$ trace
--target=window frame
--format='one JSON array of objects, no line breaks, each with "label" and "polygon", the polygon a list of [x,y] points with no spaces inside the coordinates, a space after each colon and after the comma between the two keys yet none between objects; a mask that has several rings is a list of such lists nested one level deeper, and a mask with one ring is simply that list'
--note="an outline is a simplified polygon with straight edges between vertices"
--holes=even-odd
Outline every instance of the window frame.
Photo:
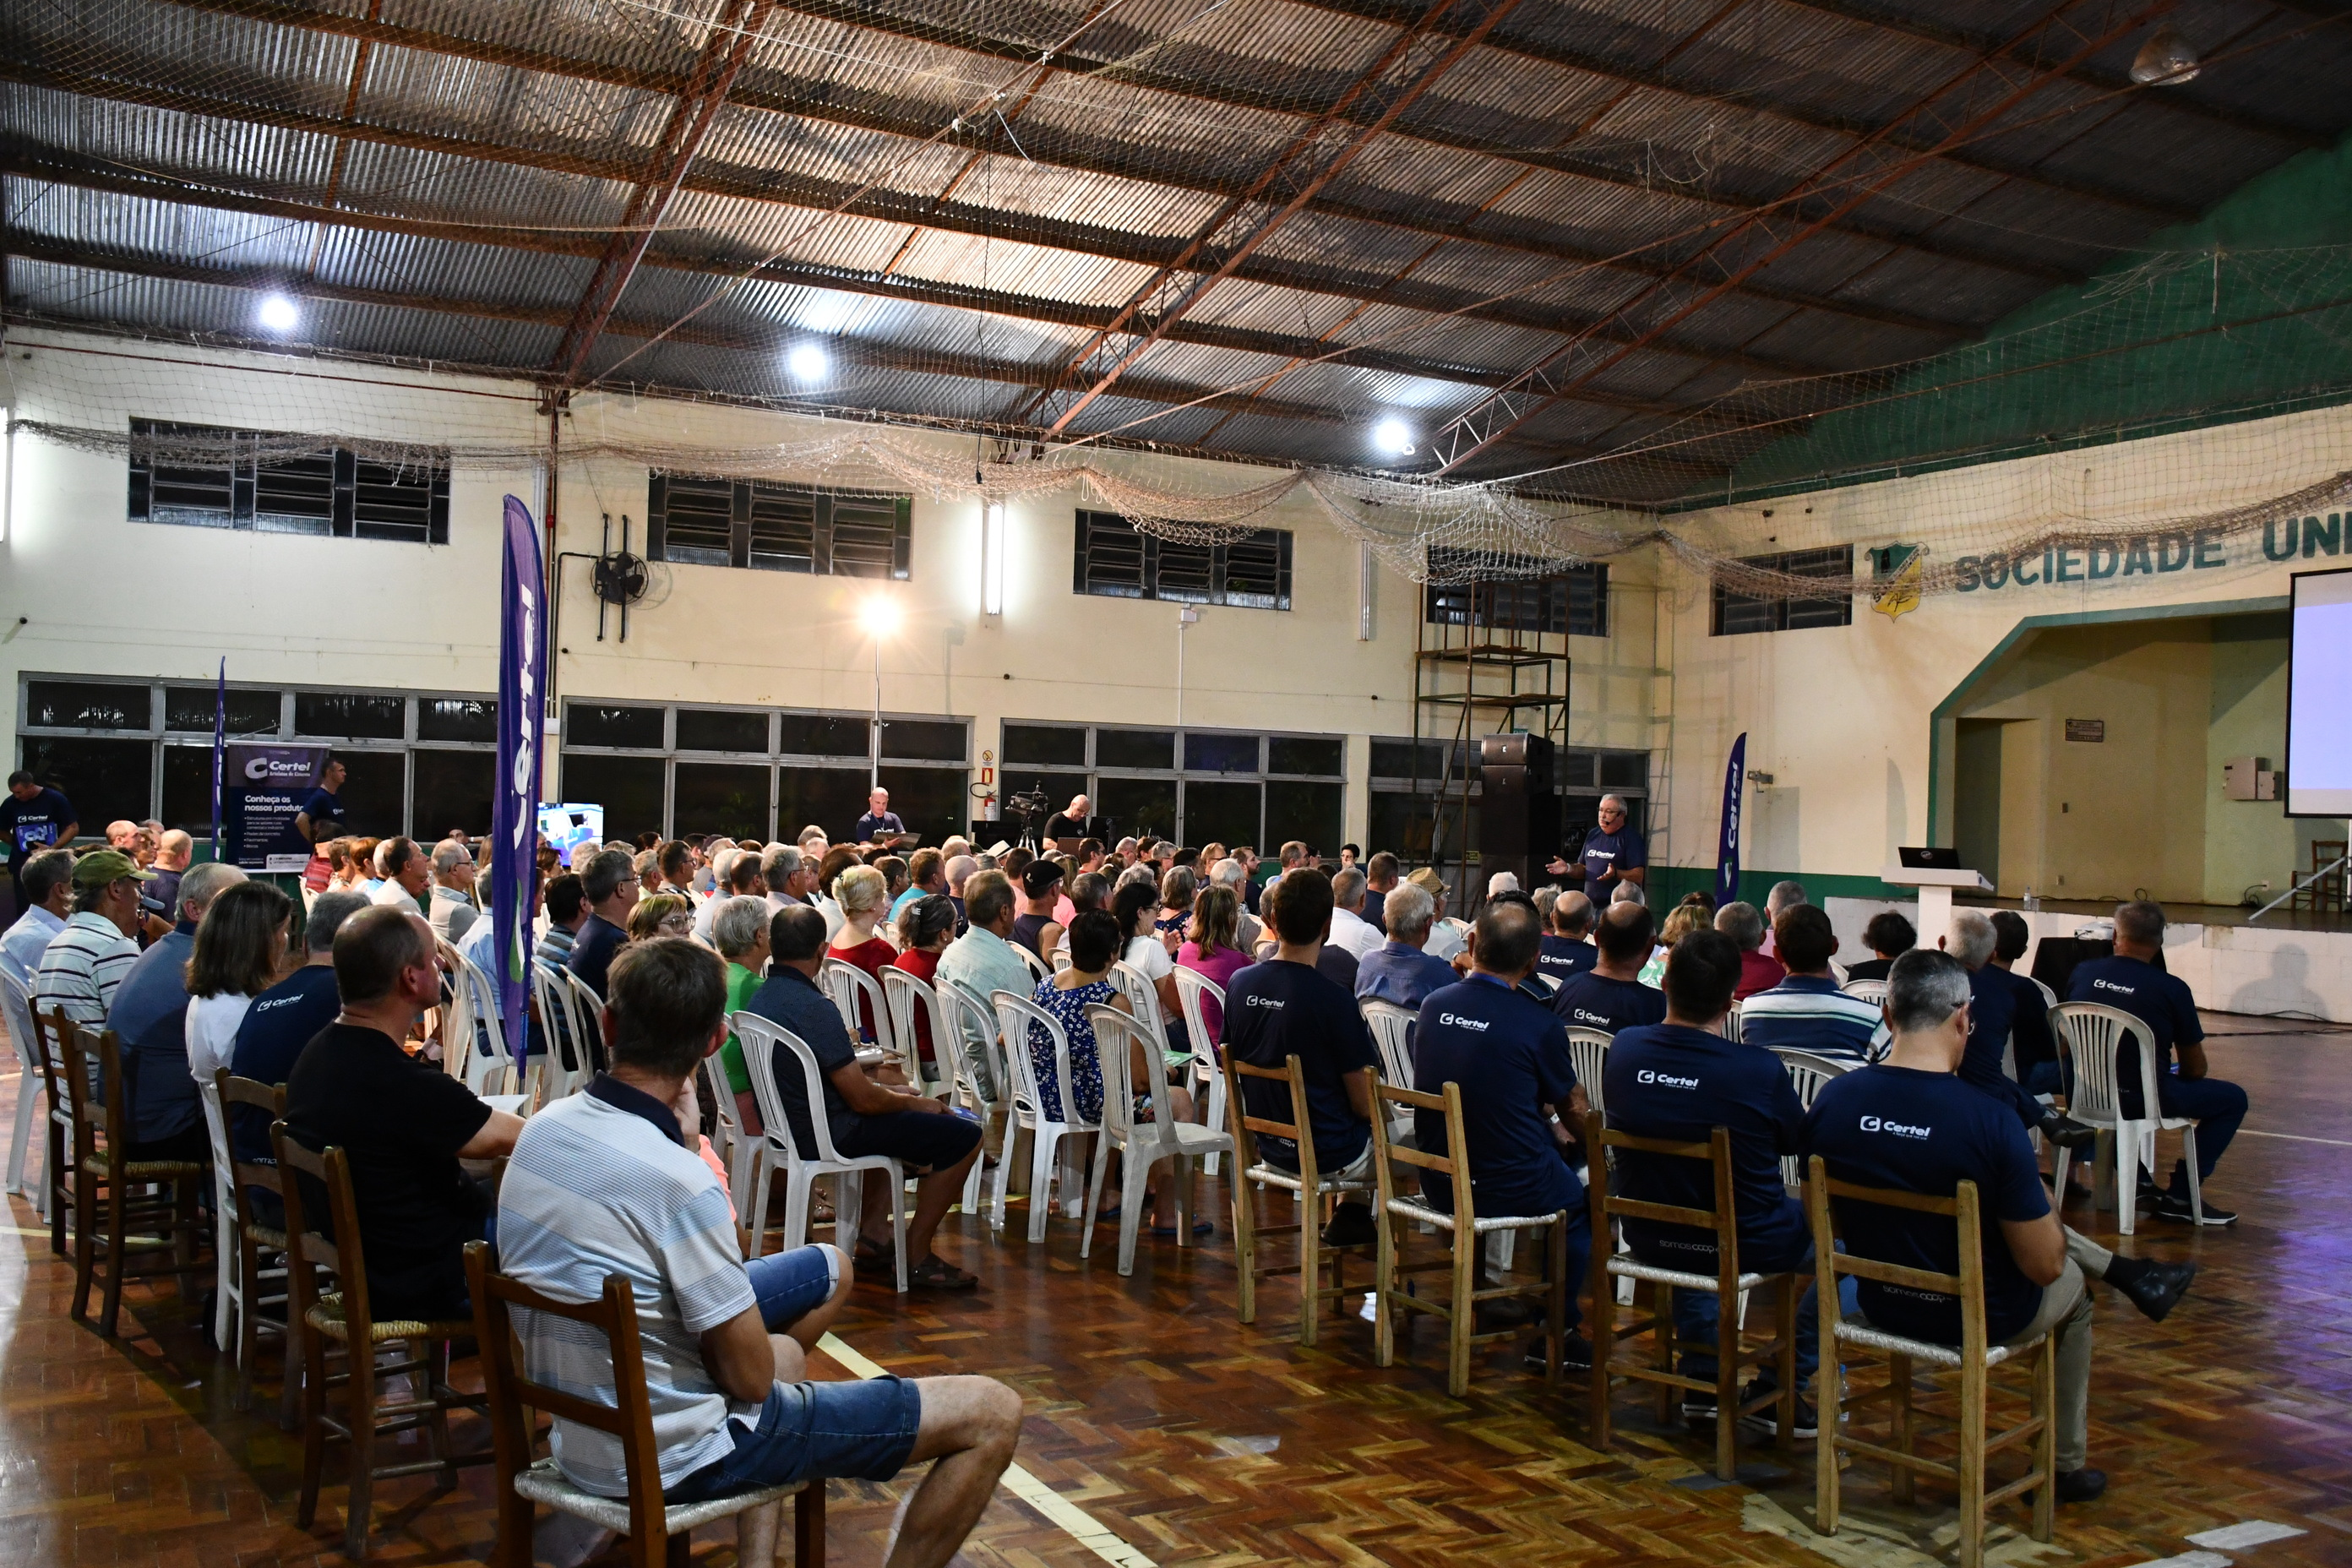
[{"label": "window frame", "polygon": [[[1735,636],[1848,626],[1853,624],[1853,593],[1811,596],[1758,597],[1738,594],[1710,579],[1710,636]],[[1799,574],[1852,578],[1854,546],[1849,543],[1737,558],[1738,564]],[[1770,624],[1727,624],[1736,616],[1745,618],[1751,616]]]},{"label": "window frame", "polygon": [[[1504,564],[1526,570],[1507,577],[1491,577],[1463,583],[1428,582],[1422,590],[1423,624],[1545,636],[1608,637],[1609,634],[1609,569],[1606,562],[1588,562],[1562,568],[1532,557],[1508,557]],[[1433,574],[1493,557],[1434,545],[1428,550],[1428,563]],[[1589,583],[1589,621],[1578,624],[1579,584]],[[1536,596],[1533,626],[1517,608],[1531,589]],[[1509,624],[1496,610],[1497,600],[1507,592],[1514,606]],[[1467,595],[1468,603],[1458,610],[1448,608],[1445,602]]]},{"label": "window frame", "polygon": [[[450,466],[446,457],[425,472],[422,484],[400,479],[401,467],[373,462],[345,447],[331,447],[323,455],[266,465],[250,450],[219,470],[184,469],[173,465],[159,466],[133,452],[128,462],[126,517],[134,523],[439,545],[448,543]],[[157,517],[156,489],[166,473],[191,475],[215,471],[226,477],[228,504],[226,509],[196,507],[173,509],[217,517],[217,521],[198,521],[197,515]],[[322,527],[273,526],[269,519],[303,520],[309,513],[262,511],[261,500],[274,478],[281,486],[326,484],[326,508],[313,518]],[[414,523],[395,523],[362,515],[383,500],[366,499],[370,490],[422,488],[415,503],[422,514]],[[149,418],[131,419],[132,436],[163,430],[227,437],[233,443],[252,443],[275,433]],[[301,471],[304,465],[326,464],[325,475]]]},{"label": "window frame", "polygon": [[[1177,843],[1199,847],[1198,840],[1190,836],[1186,821],[1187,784],[1252,784],[1259,788],[1258,839],[1244,840],[1266,855],[1266,785],[1273,784],[1335,784],[1340,791],[1340,822],[1345,830],[1349,738],[1342,733],[1297,731],[1245,731],[1206,726],[1166,725],[1118,722],[1097,724],[1060,720],[1037,720],[1008,716],[999,721],[997,756],[1004,754],[1004,731],[1012,726],[1082,731],[1086,738],[1083,763],[1056,764],[998,763],[1005,790],[1016,773],[1085,779],[1088,796],[1098,801],[1104,779],[1174,783]],[[1227,773],[1184,768],[1185,737],[1194,734],[1219,737],[1246,736],[1258,740],[1258,763],[1255,769]],[[1099,760],[1101,732],[1139,731],[1171,733],[1172,767],[1145,768],[1108,764]],[[1271,741],[1278,738],[1331,742],[1340,744],[1339,770],[1332,773],[1294,773],[1271,772]],[[1339,845],[1317,847],[1336,856]],[[1120,837],[1130,836],[1128,827],[1120,828]],[[1050,803],[1058,810],[1066,801]]]},{"label": "window frame", "polygon": [[[705,565],[879,581],[911,581],[911,494],[864,489],[834,489],[656,468],[649,471],[647,484],[646,559],[674,565]],[[716,549],[702,545],[694,558],[672,558],[670,535],[674,486],[691,487],[680,492],[715,500],[715,487],[728,489],[728,540],[725,562],[710,559]],[[845,505],[887,503],[892,510],[888,568],[880,574],[838,570],[840,532],[849,521],[835,514],[848,509]],[[758,551],[755,512],[759,502],[810,505],[806,557],[776,550]]]},{"label": "window frame", "polygon": [[[1295,535],[1292,530],[1265,528],[1229,542],[1203,546],[1170,541],[1139,529],[1119,512],[1081,508],[1075,512],[1073,544],[1073,593],[1081,595],[1288,612],[1295,606]],[[1135,580],[1131,593],[1095,568],[1097,531],[1108,542],[1130,538],[1137,542]],[[1261,594],[1234,589],[1232,583],[1235,548],[1272,548],[1273,592]],[[1206,587],[1166,592],[1160,577],[1171,552],[1189,553],[1205,551]]]}]

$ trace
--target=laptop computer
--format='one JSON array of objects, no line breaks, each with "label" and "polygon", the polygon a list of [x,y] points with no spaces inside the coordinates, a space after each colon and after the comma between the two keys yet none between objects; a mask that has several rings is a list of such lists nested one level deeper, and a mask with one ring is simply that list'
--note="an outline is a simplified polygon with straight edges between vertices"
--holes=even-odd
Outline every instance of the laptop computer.
[{"label": "laptop computer", "polygon": [[1957,848],[1935,847],[1898,847],[1899,865],[1907,869],[1958,870],[1961,868]]}]

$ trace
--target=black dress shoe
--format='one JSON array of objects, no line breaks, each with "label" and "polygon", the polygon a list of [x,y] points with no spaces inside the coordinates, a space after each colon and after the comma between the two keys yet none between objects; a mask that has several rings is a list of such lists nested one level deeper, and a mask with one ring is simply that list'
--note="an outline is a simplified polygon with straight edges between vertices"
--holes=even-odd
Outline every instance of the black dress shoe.
[{"label": "black dress shoe", "polygon": [[2111,1267],[2107,1282],[2126,1297],[2150,1321],[2161,1322],[2189,1288],[2198,1273],[2197,1264],[2132,1260],[2140,1266],[2120,1279]]},{"label": "black dress shoe", "polygon": [[[1560,1366],[1563,1374],[1588,1374],[1591,1368],[1592,1347],[1590,1341],[1573,1332],[1563,1333]],[[1546,1340],[1538,1335],[1531,1343],[1523,1359],[1523,1365],[1529,1371],[1541,1373],[1547,1370]]]},{"label": "black dress shoe", "polygon": [[2054,1483],[2056,1500],[2065,1503],[2085,1502],[2098,1498],[2106,1489],[2107,1479],[2103,1471],[2087,1466],[2074,1470],[2058,1472]]},{"label": "black dress shoe", "polygon": [[1377,1239],[1377,1232],[1369,1205],[1344,1203],[1338,1205],[1334,1217],[1323,1229],[1321,1238],[1323,1245],[1334,1247],[1370,1245]]},{"label": "black dress shoe", "polygon": [[2055,1145],[2070,1150],[2079,1150],[2095,1144],[2098,1135],[2098,1129],[2065,1117],[2053,1114],[2043,1117],[2037,1128],[2044,1138]]},{"label": "black dress shoe", "polygon": [[2168,1191],[2157,1195],[2151,1205],[2151,1211],[2158,1217],[2186,1224],[2199,1223],[2201,1209],[2201,1224],[2208,1226],[2227,1226],[2234,1224],[2238,1217],[2237,1212],[2220,1207],[2207,1198],[2194,1207],[2187,1195]]}]

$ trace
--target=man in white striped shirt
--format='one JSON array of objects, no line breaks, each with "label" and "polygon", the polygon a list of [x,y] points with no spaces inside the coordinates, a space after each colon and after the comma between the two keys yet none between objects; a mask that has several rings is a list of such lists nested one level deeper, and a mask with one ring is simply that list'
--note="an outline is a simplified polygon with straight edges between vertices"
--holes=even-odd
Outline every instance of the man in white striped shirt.
[{"label": "man in white striped shirt", "polygon": [[141,886],[154,875],[139,868],[131,856],[110,848],[84,856],[73,866],[74,913],[43,952],[33,990],[33,1007],[41,1014],[60,1006],[73,1023],[95,1029],[103,1029],[118,988],[141,954],[134,936],[140,926]]},{"label": "man in white striped shirt", "polygon": [[[686,1141],[697,1121],[692,1069],[725,1039],[725,979],[719,955],[683,937],[633,943],[614,959],[606,984],[604,1030],[609,1072],[528,1120],[502,1183],[497,1232],[502,1270],[545,1294],[573,1302],[594,1300],[611,1272],[629,1279],[635,1295],[665,1500],[686,1503],[772,1485],[835,1477],[887,1480],[910,1462],[937,1459],[902,1512],[888,1561],[904,1568],[936,1568],[950,1560],[983,1509],[1016,1447],[1023,1407],[1013,1391],[986,1377],[808,1383],[803,1358],[838,1310],[853,1277],[840,1251],[816,1245],[743,1263],[723,1185]],[[515,1314],[530,1375],[586,1399],[614,1405],[611,1353],[601,1334],[520,1310]],[[604,1497],[626,1495],[618,1439],[558,1418],[551,1439],[554,1458],[573,1485]]]},{"label": "man in white striped shirt", "polygon": [[1885,1051],[1890,1034],[1879,1005],[1844,994],[1828,966],[1838,942],[1826,913],[1811,904],[1797,904],[1781,912],[1773,926],[1774,946],[1789,974],[1777,984],[1748,996],[1739,1005],[1740,1037],[1744,1042],[1769,1048],[1798,1049],[1830,1058],[1860,1061],[1874,1060]]}]

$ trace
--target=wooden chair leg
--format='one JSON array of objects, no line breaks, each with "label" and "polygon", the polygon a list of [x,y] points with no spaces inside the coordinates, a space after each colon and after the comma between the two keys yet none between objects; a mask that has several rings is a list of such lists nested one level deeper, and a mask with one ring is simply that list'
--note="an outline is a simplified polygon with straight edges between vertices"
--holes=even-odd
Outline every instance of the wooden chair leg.
[{"label": "wooden chair leg", "polygon": [[1843,1380],[1842,1370],[1835,1356],[1825,1356],[1816,1374],[1817,1435],[1815,1442],[1816,1500],[1814,1529],[1822,1535],[1832,1536],[1837,1532],[1840,1510],[1840,1477],[1838,1462],[1837,1434]]},{"label": "wooden chair leg", "polygon": [[1780,1397],[1776,1407],[1776,1446],[1785,1454],[1793,1448],[1797,1396],[1795,1366],[1797,1343],[1798,1279],[1795,1275],[1783,1276],[1778,1290],[1777,1317],[1780,1342],[1776,1369]]},{"label": "wooden chair leg", "polygon": [[299,1380],[301,1409],[299,1424],[303,1453],[298,1507],[298,1526],[307,1530],[314,1523],[322,1475],[326,1430],[326,1338],[315,1332],[305,1332],[302,1342],[302,1374]]},{"label": "wooden chair leg", "polygon": [[86,1321],[95,1262],[96,1193],[89,1173],[85,1170],[77,1170],[74,1184],[74,1250],[76,1282],[69,1315],[77,1321]]},{"label": "wooden chair leg", "polygon": [[279,1422],[282,1430],[299,1433],[304,1426],[303,1391],[311,1379],[307,1346],[310,1336],[296,1310],[291,1276],[297,1264],[290,1253],[287,1259],[289,1279],[286,1307]]},{"label": "wooden chair leg", "polygon": [[[50,1188],[49,1216],[51,1251],[61,1258],[67,1254],[68,1213],[70,1197],[67,1184],[66,1144],[61,1125],[52,1119],[48,1126],[47,1160],[44,1175]],[[75,1173],[74,1186],[80,1185],[79,1173]]]},{"label": "wooden chair leg", "polygon": [[235,1242],[238,1283],[242,1299],[238,1304],[236,1352],[237,1376],[233,1406],[241,1412],[250,1408],[253,1363],[257,1352],[257,1307],[259,1300],[260,1248],[231,1217],[226,1223],[236,1233]]},{"label": "wooden chair leg", "polygon": [[1738,1360],[1741,1338],[1737,1300],[1717,1299],[1716,1403],[1717,1474],[1725,1482],[1737,1479],[1737,1413],[1740,1392]]},{"label": "wooden chair leg", "polygon": [[1985,1525],[1986,1374],[1982,1365],[1962,1367],[1959,1379],[1960,1426],[1956,1461],[1958,1473],[1958,1568],[1982,1568]]},{"label": "wooden chair leg", "polygon": [[1376,1216],[1376,1247],[1374,1274],[1375,1324],[1375,1364],[1386,1368],[1393,1363],[1396,1316],[1391,1305],[1391,1294],[1397,1288],[1399,1259],[1399,1217],[1386,1212],[1384,1206]]},{"label": "wooden chair leg", "polygon": [[1256,1316],[1256,1284],[1258,1277],[1255,1225],[1256,1191],[1252,1184],[1236,1169],[1232,1187],[1233,1226],[1237,1263],[1236,1292],[1238,1322],[1245,1325],[1254,1323]]},{"label": "wooden chair leg", "polygon": [[826,1488],[824,1480],[814,1480],[795,1499],[794,1540],[796,1568],[824,1568],[826,1544]]},{"label": "wooden chair leg", "polygon": [[425,1362],[423,1396],[432,1401],[433,1407],[426,1418],[426,1434],[434,1456],[443,1460],[442,1485],[447,1489],[457,1486],[459,1479],[449,1432],[446,1405],[443,1404],[438,1390],[448,1387],[450,1369],[449,1345],[446,1342],[419,1344],[422,1354],[416,1358]]},{"label": "wooden chair leg", "polygon": [[[1891,1446],[1908,1457],[1916,1452],[1916,1422],[1913,1401],[1913,1363],[1909,1355],[1893,1354],[1889,1360]],[[1914,1503],[1916,1492],[1916,1472],[1908,1466],[1895,1466],[1891,1494],[1896,1503],[1908,1507]]]},{"label": "wooden chair leg", "polygon": [[1612,1278],[1603,1271],[1594,1276],[1591,1340],[1591,1367],[1588,1384],[1590,1444],[1598,1451],[1605,1451],[1610,1445],[1612,1429],[1611,1368],[1616,1346],[1617,1304]]},{"label": "wooden chair leg", "polygon": [[667,1537],[662,1554],[666,1568],[691,1568],[691,1532],[681,1531]]},{"label": "wooden chair leg", "polygon": [[1322,1274],[1319,1195],[1298,1194],[1301,1316],[1297,1340],[1303,1346],[1313,1348],[1318,1342],[1320,1315],[1319,1300]]},{"label": "wooden chair leg", "polygon": [[1472,1298],[1476,1283],[1477,1267],[1483,1247],[1477,1234],[1462,1235],[1458,1230],[1452,1238],[1452,1300],[1448,1322],[1448,1391],[1453,1397],[1461,1398],[1467,1393],[1472,1334],[1475,1331],[1475,1310]]},{"label": "wooden chair leg", "polygon": [[1574,1286],[1567,1278],[1566,1221],[1560,1219],[1548,1227],[1547,1259],[1549,1287],[1547,1297],[1547,1354],[1546,1388],[1558,1389],[1564,1350],[1565,1315],[1568,1295]]},{"label": "wooden chair leg", "polygon": [[[1654,1283],[1654,1321],[1653,1331],[1652,1358],[1654,1369],[1666,1373],[1674,1372],[1677,1345],[1672,1313],[1672,1289],[1662,1283]],[[1663,1383],[1654,1384],[1654,1401],[1657,1420],[1662,1426],[1673,1419],[1675,1405],[1680,1398],[1675,1390]]]},{"label": "wooden chair leg", "polygon": [[345,1555],[354,1561],[365,1559],[372,1519],[376,1385],[375,1356],[373,1345],[354,1342],[348,1349],[349,1378],[350,1478],[344,1544]]},{"label": "wooden chair leg", "polygon": [[2052,1539],[2054,1527],[2055,1440],[2055,1333],[2044,1339],[2036,1355],[2032,1388],[2032,1412],[2042,1423],[2035,1442],[2033,1465],[2042,1479],[2035,1489],[2031,1531],[2033,1541],[2046,1542]]}]

